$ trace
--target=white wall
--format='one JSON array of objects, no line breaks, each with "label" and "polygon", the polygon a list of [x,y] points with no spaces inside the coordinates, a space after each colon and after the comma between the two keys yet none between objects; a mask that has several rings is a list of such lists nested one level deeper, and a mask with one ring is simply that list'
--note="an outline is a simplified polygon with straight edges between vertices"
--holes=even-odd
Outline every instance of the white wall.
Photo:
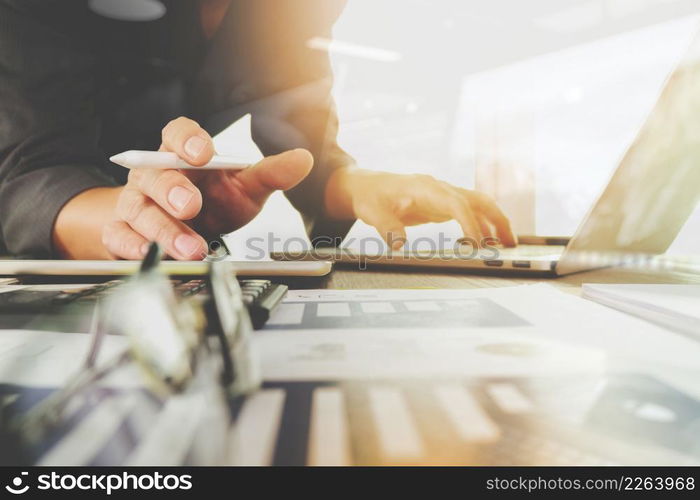
[{"label": "white wall", "polygon": [[[700,3],[695,0],[351,0],[336,27],[335,38],[347,44],[386,51],[359,57],[351,50],[338,50],[332,55],[337,79],[335,92],[341,120],[340,142],[364,167],[399,172],[425,172],[467,187],[474,186],[478,161],[493,161],[510,169],[514,177],[530,178],[535,199],[532,220],[538,234],[571,234],[610,174],[653,102],[662,84],[693,32]],[[301,224],[282,197],[275,197],[257,220],[236,235],[235,240],[272,231],[284,235],[301,234]],[[700,252],[700,211],[690,221],[674,246],[675,253]],[[414,228],[408,237],[429,235],[441,230],[457,233],[455,223]],[[225,133],[219,143],[222,149],[247,140],[245,126],[234,133]],[[372,230],[360,224],[353,229],[353,236],[373,234]],[[529,187],[525,181],[508,192],[515,196]]]}]

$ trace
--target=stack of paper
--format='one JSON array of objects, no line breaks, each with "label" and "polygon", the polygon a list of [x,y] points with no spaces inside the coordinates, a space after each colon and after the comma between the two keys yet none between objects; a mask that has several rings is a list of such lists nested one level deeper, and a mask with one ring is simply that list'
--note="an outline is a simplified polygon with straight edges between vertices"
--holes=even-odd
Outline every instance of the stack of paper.
[{"label": "stack of paper", "polygon": [[677,331],[700,337],[700,285],[673,285],[643,284],[625,285],[585,284],[582,289],[584,297]]},{"label": "stack of paper", "polygon": [[462,290],[310,290],[291,291],[263,329],[254,336],[254,344],[260,353],[263,373],[267,381],[447,378],[594,373],[605,370],[640,369],[654,365],[694,370],[700,369],[700,343],[683,336],[668,334],[667,330],[651,323],[558,290],[550,285],[540,284],[511,287]]}]

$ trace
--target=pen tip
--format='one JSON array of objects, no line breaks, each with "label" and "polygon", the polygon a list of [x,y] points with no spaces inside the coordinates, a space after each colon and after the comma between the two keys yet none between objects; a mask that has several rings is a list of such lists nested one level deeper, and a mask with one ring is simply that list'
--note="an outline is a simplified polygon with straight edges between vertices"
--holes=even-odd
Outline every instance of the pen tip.
[{"label": "pen tip", "polygon": [[123,153],[119,153],[121,154],[114,155],[109,158],[111,162],[121,166],[126,166],[125,163],[125,154]]}]

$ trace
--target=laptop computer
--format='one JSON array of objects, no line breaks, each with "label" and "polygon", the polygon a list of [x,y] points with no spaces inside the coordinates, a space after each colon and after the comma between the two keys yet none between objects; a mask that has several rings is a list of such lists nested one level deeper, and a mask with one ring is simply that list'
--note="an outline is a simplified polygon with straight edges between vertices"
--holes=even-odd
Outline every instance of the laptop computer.
[{"label": "laptop computer", "polygon": [[296,253],[275,253],[272,257],[281,260],[324,259],[355,266],[391,266],[505,273],[532,273],[553,277],[608,266],[633,263],[643,266],[655,256],[665,253],[700,200],[700,35],[696,35],[690,47],[665,83],[660,97],[600,196],[586,215],[572,238],[522,237],[517,249],[489,248],[477,251],[456,249],[428,252],[393,252],[368,255],[344,248],[316,249],[312,252]]}]

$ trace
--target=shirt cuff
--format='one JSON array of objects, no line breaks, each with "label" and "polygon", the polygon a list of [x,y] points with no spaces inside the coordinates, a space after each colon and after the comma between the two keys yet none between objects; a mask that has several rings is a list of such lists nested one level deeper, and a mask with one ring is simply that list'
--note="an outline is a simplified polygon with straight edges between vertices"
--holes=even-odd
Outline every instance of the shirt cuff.
[{"label": "shirt cuff", "polygon": [[36,258],[56,258],[56,253],[53,247],[53,229],[57,216],[67,202],[82,192],[95,187],[111,187],[117,185],[116,181],[94,168],[74,166],[58,166],[29,172],[4,182],[0,196],[0,225],[4,242],[9,252],[13,255]]}]

